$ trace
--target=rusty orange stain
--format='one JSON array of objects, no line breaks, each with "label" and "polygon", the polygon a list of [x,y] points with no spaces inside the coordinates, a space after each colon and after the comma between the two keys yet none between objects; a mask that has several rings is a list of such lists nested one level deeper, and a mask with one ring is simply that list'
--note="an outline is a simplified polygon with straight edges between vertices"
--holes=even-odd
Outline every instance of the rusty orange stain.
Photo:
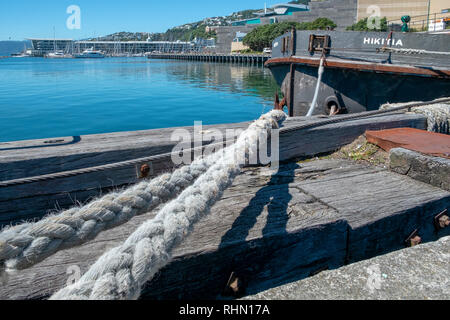
[{"label": "rusty orange stain", "polygon": [[393,148],[400,147],[411,150],[430,155],[435,156],[450,158],[450,135],[443,134],[412,128],[397,128],[393,129],[389,129],[377,131],[366,131],[366,137],[369,142],[377,145],[386,151],[388,151]]},{"label": "rusty orange stain", "polygon": [[[403,75],[410,75],[449,79],[450,77],[450,70],[444,69],[438,69],[424,68],[412,66],[371,63],[356,62],[347,60],[340,60],[328,58],[323,65],[327,68],[352,69],[352,70],[373,72],[382,73],[387,73]],[[266,61],[265,66],[269,67],[280,64],[297,64],[315,67],[318,67],[321,59],[304,57],[286,57],[284,58],[273,58]]]}]

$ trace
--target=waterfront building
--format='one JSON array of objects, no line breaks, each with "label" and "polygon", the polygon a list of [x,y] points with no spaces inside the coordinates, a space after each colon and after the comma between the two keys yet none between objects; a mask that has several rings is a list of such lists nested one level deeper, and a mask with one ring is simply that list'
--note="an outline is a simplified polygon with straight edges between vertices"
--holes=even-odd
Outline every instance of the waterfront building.
[{"label": "waterfront building", "polygon": [[64,53],[68,53],[72,51],[73,43],[73,39],[26,39],[31,41],[32,46],[31,51],[31,55],[38,56],[43,56],[49,53],[59,51],[63,51]]},{"label": "waterfront building", "polygon": [[68,54],[77,54],[91,48],[95,50],[99,50],[108,55],[119,56],[124,55],[143,54],[149,52],[168,52],[172,53],[177,52],[200,52],[206,49],[214,48],[215,44],[215,39],[203,39],[199,38],[188,42],[180,41],[96,41],[88,40],[76,41],[69,39],[30,39],[32,46],[31,53],[35,56],[43,56],[49,53],[57,50],[61,50]]},{"label": "waterfront building", "polygon": [[229,53],[237,47],[235,36],[237,32],[247,33],[257,27],[262,25],[287,21],[298,22],[312,22],[318,18],[325,17],[330,19],[337,25],[336,30],[341,32],[361,19],[369,17],[375,13],[374,8],[376,7],[380,9],[379,13],[381,18],[386,17],[391,28],[400,30],[402,25],[401,18],[405,14],[411,16],[410,28],[418,30],[426,30],[429,25],[429,31],[438,31],[448,27],[450,20],[450,7],[449,0],[398,0],[394,1],[390,0],[311,0],[307,6],[290,4],[282,4],[276,5],[269,9],[255,13],[256,16],[250,19],[233,22],[232,26],[220,27],[215,28],[217,34],[216,51],[220,53]]},{"label": "waterfront building", "polygon": [[247,33],[242,32],[238,31],[237,33],[236,31],[236,35],[231,45],[231,52],[239,52],[244,50],[249,49],[249,47],[243,44],[243,40]]},{"label": "waterfront building", "polygon": [[139,54],[156,51],[161,52],[185,52],[198,51],[199,49],[195,42],[190,42],[176,41],[174,42],[164,41],[96,41],[76,41],[74,44],[74,52],[81,52],[89,48],[94,48],[94,50],[99,50],[104,52],[109,55]]},{"label": "waterfront building", "polygon": [[388,0],[358,0],[357,20],[372,16],[374,8],[379,8],[380,17],[386,17],[390,25],[394,24],[401,25],[401,16],[408,15],[412,18],[409,24],[411,28],[422,29],[427,30],[427,25],[441,22],[447,18],[450,18],[450,2],[447,0],[398,0],[394,1]]},{"label": "waterfront building", "polygon": [[216,43],[216,39],[214,38],[205,39],[201,38],[195,38],[193,41],[197,46],[207,48],[211,48],[215,47]]},{"label": "waterfront building", "polygon": [[442,23],[446,18],[450,18],[450,5],[449,0],[398,0],[394,1],[390,0],[311,0],[308,6],[297,4],[279,4],[275,5],[270,9],[255,13],[256,17],[248,19],[233,22],[231,25],[237,27],[242,26],[255,27],[261,25],[287,21],[306,22],[310,22],[320,17],[327,17],[334,21],[337,25],[337,30],[343,30],[347,27],[360,20],[378,14],[381,18],[385,17],[392,24],[396,24],[401,25],[401,17],[408,14],[411,18],[410,27],[421,28],[426,29],[428,23]]},{"label": "waterfront building", "polygon": [[292,15],[295,13],[293,12],[298,12],[309,11],[309,7],[307,5],[299,4],[292,4],[286,3],[288,4],[278,4],[271,7],[274,11],[276,15]]},{"label": "waterfront building", "polygon": [[215,52],[228,54],[238,46],[235,39],[238,32],[243,33],[248,33],[257,27],[266,24],[278,23],[286,21],[301,22],[311,22],[320,17],[327,17],[334,21],[337,25],[336,30],[342,30],[356,22],[357,10],[357,4],[358,0],[326,0],[310,2],[308,6],[303,5],[285,4],[276,5],[269,9],[256,13],[257,17],[250,19],[233,22],[231,26],[217,27],[212,27],[216,32],[217,35]]},{"label": "waterfront building", "polygon": [[165,41],[75,41],[68,39],[30,39],[32,43],[32,54],[36,56],[42,56],[50,52],[61,50],[68,54],[78,53],[90,48],[103,51],[109,55],[119,55],[142,54],[148,52],[200,52],[207,51],[227,54],[234,51],[240,51],[246,49],[237,35],[249,33],[255,28],[261,25],[287,21],[302,22],[310,22],[321,17],[328,17],[337,24],[336,30],[342,30],[361,19],[371,16],[373,12],[370,6],[376,6],[380,8],[380,17],[386,17],[390,26],[401,25],[401,15],[411,15],[410,27],[417,29],[426,29],[428,25],[430,31],[437,31],[447,27],[450,19],[450,5],[447,0],[398,0],[394,2],[390,0],[312,0],[309,5],[293,4],[278,4],[255,13],[254,18],[232,22],[232,26],[206,26],[206,32],[215,31],[217,35],[216,39],[197,39],[187,42],[177,41],[173,42]]},{"label": "waterfront building", "polygon": [[447,0],[398,0],[394,1],[390,0],[358,0],[358,12],[357,19],[359,20],[368,17],[372,15],[371,6],[380,8],[380,15],[390,21],[398,19],[405,15],[408,15],[412,17],[419,16],[427,16],[429,12],[430,15],[442,13],[442,10],[450,8],[450,2]]},{"label": "waterfront building", "polygon": [[292,4],[286,3],[288,4],[279,4],[272,6],[272,10],[265,9],[263,12],[258,12],[254,14],[258,17],[249,19],[241,20],[233,22],[232,26],[256,25],[263,24],[274,23],[284,20],[279,17],[286,16],[293,16],[295,12],[300,12],[309,11],[309,7],[307,5],[297,4]]}]

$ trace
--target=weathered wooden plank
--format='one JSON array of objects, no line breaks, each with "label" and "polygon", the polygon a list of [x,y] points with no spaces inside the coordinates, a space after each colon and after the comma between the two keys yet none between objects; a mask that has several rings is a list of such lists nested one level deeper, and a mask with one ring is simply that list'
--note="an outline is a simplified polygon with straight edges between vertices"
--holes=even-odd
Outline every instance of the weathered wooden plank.
[{"label": "weathered wooden plank", "polygon": [[[176,143],[169,139],[174,128],[154,130],[83,136],[79,142],[70,143],[71,139],[66,139],[69,143],[58,146],[41,148],[43,140],[15,142],[0,144],[0,177],[7,179],[19,178],[95,166],[147,156],[170,152]],[[118,169],[113,169],[66,178],[0,189],[0,225],[27,219],[40,218],[51,210],[73,206],[75,200],[84,202],[112,188],[117,188],[137,181],[135,165]],[[405,126],[422,128],[426,126],[426,120],[422,115],[402,114],[384,116],[338,123],[296,132],[280,133],[280,156],[281,160],[318,154],[333,151],[350,142],[368,129],[399,127]],[[152,162],[154,175],[172,169],[171,159],[167,158]],[[290,118],[284,123],[284,127],[289,128],[296,125],[312,123],[323,120],[317,117],[311,118]],[[224,134],[226,129],[244,129],[248,123],[226,125],[206,126],[202,130],[207,132],[214,128],[221,130]],[[186,127],[185,130],[193,131],[193,127]]]},{"label": "weathered wooden plank", "polygon": [[[32,218],[39,218],[51,211],[59,210],[86,202],[111,190],[117,190],[139,181],[136,166],[128,166],[126,167],[76,176],[75,177],[58,179],[38,182],[0,189],[0,225]],[[163,159],[151,163],[154,176],[173,169],[167,160]]]},{"label": "weathered wooden plank", "polygon": [[[27,173],[32,176],[95,166],[165,153],[172,151],[177,142],[170,140],[170,135],[175,128],[139,132],[119,133],[87,136],[79,141],[80,145],[68,144],[48,148],[44,153],[42,148],[27,148],[32,145],[37,145],[43,141],[23,141],[7,143],[8,148],[0,148],[0,169],[11,178],[25,177]],[[84,202],[109,190],[123,187],[138,182],[137,172],[140,165],[131,165],[122,168],[112,169],[65,178],[27,184],[0,189],[0,226],[28,219],[40,218],[56,208],[64,209],[72,206],[78,202]],[[151,162],[152,177],[173,169],[174,166],[169,156],[164,158]],[[248,125],[247,123],[226,125],[205,126],[203,132],[208,133],[211,128],[221,130],[225,136],[225,129],[242,129]],[[188,131],[193,132],[193,127],[185,127]],[[28,160],[19,160],[27,157],[31,158]]]},{"label": "weathered wooden plank", "polygon": [[357,170],[353,170],[338,177],[320,177],[314,181],[301,181],[296,185],[307,193],[313,194],[341,213],[341,217],[347,221],[350,227],[348,245],[348,251],[347,262],[354,262],[367,258],[367,254],[376,255],[403,248],[405,239],[417,228],[423,241],[431,241],[437,239],[433,222],[435,215],[450,207],[450,193],[444,190],[433,188],[426,184],[405,179],[400,175],[394,174],[384,170],[374,170],[370,172],[361,173]]},{"label": "weathered wooden plank", "polygon": [[[308,196],[302,194],[296,190],[290,190],[295,195],[290,195],[286,181],[280,180],[266,188],[266,184],[270,181],[270,177],[258,175],[258,170],[248,168],[245,173],[237,178],[233,185],[219,202],[211,217],[206,219],[199,224],[183,245],[175,251],[175,257],[188,257],[201,256],[207,252],[216,252],[218,247],[237,247],[242,249],[246,244],[246,238],[260,239],[262,234],[271,233],[279,237],[282,226],[288,226],[288,230],[297,231],[296,219],[303,220],[295,215],[289,221],[283,212],[284,206],[274,205],[268,207],[269,197],[276,191],[280,199],[296,198],[293,206],[318,216],[316,226],[331,220],[333,224],[330,231],[330,240],[339,249],[341,261],[344,256],[345,246],[345,233],[346,227],[344,223],[334,223],[333,214],[334,210]],[[1,289],[0,298],[35,298],[42,295],[48,294],[65,283],[69,279],[65,269],[73,265],[78,265],[84,273],[88,267],[104,250],[120,243],[143,221],[153,216],[153,212],[144,216],[136,217],[126,224],[117,228],[102,233],[94,241],[69,251],[65,250],[60,252],[49,259],[28,270],[23,271],[16,277],[11,278],[7,286]],[[194,260],[186,264],[185,272],[202,266],[214,269],[214,265],[204,265],[200,261]],[[212,273],[211,278],[228,276],[222,268],[231,264],[220,263]],[[248,219],[237,221],[231,233],[227,234],[241,211],[248,206]],[[269,214],[275,218],[279,216],[265,232],[265,218]],[[208,258],[229,260],[228,252],[222,250],[218,257],[214,254]],[[52,281],[48,281],[48,271],[53,273]],[[216,280],[204,283],[209,285],[214,284],[218,288]],[[312,251],[309,260],[314,261],[314,256]],[[258,244],[267,250],[269,245]],[[260,195],[257,199],[253,199],[258,191]],[[320,256],[329,254],[322,250]],[[285,246],[292,245],[292,238]],[[194,273],[202,277],[206,276],[201,273]],[[201,282],[194,282],[197,286],[201,286]],[[281,235],[285,234],[287,230],[282,230]],[[181,275],[175,271],[176,278]],[[310,234],[305,238],[313,238]],[[330,259],[335,258],[333,252]],[[217,224],[218,219],[223,223]],[[274,223],[279,219],[281,223]],[[219,212],[218,217],[214,212]],[[211,223],[210,218],[215,222]]]},{"label": "weathered wooden plank", "polygon": [[[280,133],[280,159],[288,159],[300,157],[306,157],[337,150],[341,147],[350,143],[367,130],[378,130],[392,128],[406,127],[426,129],[426,118],[419,115],[411,114],[393,114],[389,115],[379,116],[326,125],[297,132],[289,132],[285,134]],[[294,117],[287,123],[286,127],[291,126],[293,122],[298,125],[308,121],[303,117]]]},{"label": "weathered wooden plank", "polygon": [[[8,180],[63,171],[72,170],[86,167],[93,164],[98,165],[127,160],[145,156],[170,152],[177,143],[171,140],[171,135],[175,129],[184,129],[192,133],[194,127],[181,127],[179,128],[167,128],[151,130],[88,135],[75,138],[60,138],[20,141],[0,143],[0,181]],[[298,139],[298,133],[303,137],[305,133],[310,131],[319,137],[325,136],[327,140],[332,140],[334,145],[327,146],[326,149],[342,145],[341,138],[348,139],[353,134],[341,135],[330,135],[328,130],[335,130],[339,128],[362,128],[415,127],[423,128],[426,124],[425,116],[410,114],[392,114],[333,124],[287,135],[282,134],[284,140],[290,143],[289,137],[294,136]],[[224,133],[228,129],[244,129],[248,127],[248,122],[239,123],[203,126],[203,130],[206,134],[209,130],[217,129]],[[297,125],[315,123],[324,119],[317,117],[308,118],[304,117],[288,118],[282,125],[287,128]],[[47,141],[57,141],[61,139],[65,142],[52,145],[43,143]],[[321,149],[322,140],[317,143],[313,143]],[[309,150],[303,150],[306,154]],[[364,132],[358,131],[359,135]]]},{"label": "weathered wooden plank", "polygon": [[[145,288],[142,298],[161,299],[184,299],[216,298],[221,292],[231,271],[237,271],[247,279],[249,294],[306,277],[320,269],[338,267],[346,262],[369,258],[382,252],[394,250],[403,245],[404,234],[412,228],[418,228],[422,238],[426,241],[448,234],[448,230],[438,234],[431,230],[433,223],[430,217],[435,208],[450,207],[450,193],[381,168],[358,164],[344,160],[321,160],[299,164],[291,163],[282,167],[276,175],[266,176],[262,168],[246,168],[224,194],[221,200],[214,205],[210,214],[196,225],[191,233],[175,251],[173,261],[156,276]],[[0,299],[33,299],[45,297],[65,285],[72,275],[67,273],[74,265],[83,272],[107,249],[119,244],[145,220],[154,216],[155,212],[134,218],[126,224],[103,232],[95,239],[79,247],[61,251],[31,268],[11,277],[8,282],[0,288]]]},{"label": "weathered wooden plank", "polygon": [[[136,131],[88,135],[77,137],[70,137],[19,141],[0,143],[0,181],[8,180],[57,172],[84,168],[88,166],[105,164],[158,154],[170,152],[178,142],[171,140],[171,135],[175,129],[184,129],[193,133],[193,126],[187,127],[155,129],[154,130]],[[203,126],[203,131],[217,129],[223,132],[227,129],[242,129],[248,126],[247,122],[241,123]],[[64,139],[64,143],[46,144],[45,141],[58,141]]]}]

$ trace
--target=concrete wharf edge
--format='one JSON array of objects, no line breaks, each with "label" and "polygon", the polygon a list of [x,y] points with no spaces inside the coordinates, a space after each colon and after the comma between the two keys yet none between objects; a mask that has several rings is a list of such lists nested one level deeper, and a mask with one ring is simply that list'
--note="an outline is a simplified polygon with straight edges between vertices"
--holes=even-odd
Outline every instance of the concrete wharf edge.
[{"label": "concrete wharf edge", "polygon": [[255,295],[246,296],[243,300],[450,300],[450,280],[449,276],[450,270],[450,237],[443,237],[439,241],[428,243],[394,252],[342,267],[336,270],[326,271],[312,277],[261,292]]}]

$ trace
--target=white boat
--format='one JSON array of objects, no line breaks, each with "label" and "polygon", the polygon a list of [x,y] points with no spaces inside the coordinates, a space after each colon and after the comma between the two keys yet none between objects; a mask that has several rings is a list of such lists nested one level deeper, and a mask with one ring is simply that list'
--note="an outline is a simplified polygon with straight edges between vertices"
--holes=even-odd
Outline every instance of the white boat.
[{"label": "white boat", "polygon": [[11,54],[11,57],[16,58],[22,58],[31,56],[23,52],[21,53],[15,53]]},{"label": "white boat", "polygon": [[70,58],[71,56],[64,53],[65,52],[61,50],[57,50],[53,52],[51,52],[45,55],[46,58],[50,58],[54,59],[61,58]]},{"label": "white boat", "polygon": [[101,51],[95,50],[92,48],[90,49],[84,50],[81,54],[77,54],[73,56],[76,58],[105,58],[105,54]]},{"label": "white boat", "polygon": [[53,52],[50,52],[44,55],[45,58],[57,59],[66,58],[71,58],[73,57],[69,54],[67,54],[62,50],[58,50],[57,45],[56,39],[56,35],[55,26],[54,28],[54,35]]},{"label": "white boat", "polygon": [[28,57],[31,55],[27,53],[27,48],[25,43],[24,45],[24,51],[19,53],[15,53],[11,54],[11,57],[17,58],[21,58]]}]

